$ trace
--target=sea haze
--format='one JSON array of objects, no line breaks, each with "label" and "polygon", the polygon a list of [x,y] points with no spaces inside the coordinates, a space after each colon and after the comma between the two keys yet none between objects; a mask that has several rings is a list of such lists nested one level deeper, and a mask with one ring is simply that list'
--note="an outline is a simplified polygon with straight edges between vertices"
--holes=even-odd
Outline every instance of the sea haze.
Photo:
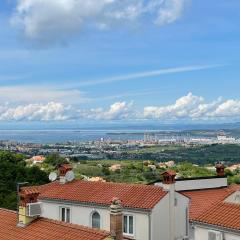
[{"label": "sea haze", "polygon": [[188,137],[216,137],[219,133],[223,133],[239,138],[240,136],[240,130],[239,123],[231,124],[207,125],[154,125],[150,125],[116,126],[104,125],[106,126],[79,128],[55,128],[28,129],[20,128],[16,129],[10,128],[4,128],[0,129],[0,140],[35,143],[60,143],[70,141],[91,141],[104,139],[107,140],[143,140],[145,132],[153,135],[156,134],[160,138],[167,139],[174,138],[180,139]]}]

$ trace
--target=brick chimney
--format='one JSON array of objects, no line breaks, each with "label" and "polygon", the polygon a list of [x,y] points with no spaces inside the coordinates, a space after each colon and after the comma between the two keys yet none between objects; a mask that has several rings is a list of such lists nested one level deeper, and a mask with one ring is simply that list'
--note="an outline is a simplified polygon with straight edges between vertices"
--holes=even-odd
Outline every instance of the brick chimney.
[{"label": "brick chimney", "polygon": [[[19,193],[19,198],[18,217],[18,222],[17,226],[21,227],[25,227],[38,217],[39,216],[29,216],[31,215],[29,212],[28,206],[29,204],[33,204],[38,202],[38,197],[40,193],[39,192],[36,188],[32,187],[33,188],[23,188]],[[40,208],[40,205],[37,206]]]},{"label": "brick chimney", "polygon": [[111,203],[110,210],[110,231],[112,239],[117,240],[123,240],[123,217],[121,201],[117,198],[113,198]]},{"label": "brick chimney", "polygon": [[61,166],[60,164],[58,168],[60,179],[60,184],[64,184],[66,183],[66,179],[65,176],[67,172],[72,170],[73,169],[71,165],[69,164],[61,164]]},{"label": "brick chimney", "polygon": [[167,171],[163,173],[162,172],[163,180],[163,184],[174,184],[175,182],[176,172],[172,170],[169,170]]},{"label": "brick chimney", "polygon": [[224,177],[225,175],[225,167],[223,163],[216,163],[215,168],[216,166],[216,172],[218,177]]}]

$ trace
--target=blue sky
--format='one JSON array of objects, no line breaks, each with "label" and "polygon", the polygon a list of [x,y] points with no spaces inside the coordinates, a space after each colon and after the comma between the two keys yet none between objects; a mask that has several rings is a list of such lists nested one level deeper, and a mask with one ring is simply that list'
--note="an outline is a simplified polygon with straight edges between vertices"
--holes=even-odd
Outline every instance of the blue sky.
[{"label": "blue sky", "polygon": [[240,121],[240,83],[239,79],[240,71],[240,32],[239,28],[240,14],[240,0],[223,1],[215,0],[208,1],[196,0],[92,0],[54,0],[50,1],[30,0],[2,0],[0,6],[0,121],[17,123],[22,122],[109,122],[118,121],[149,122],[153,121],[161,123],[178,122],[225,122]]}]

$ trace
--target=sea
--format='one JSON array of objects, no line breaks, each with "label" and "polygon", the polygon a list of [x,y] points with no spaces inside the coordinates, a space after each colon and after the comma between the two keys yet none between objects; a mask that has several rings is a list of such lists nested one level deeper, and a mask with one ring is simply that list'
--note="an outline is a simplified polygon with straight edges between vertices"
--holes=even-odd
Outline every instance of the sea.
[{"label": "sea", "polygon": [[[0,141],[13,141],[25,143],[61,143],[74,141],[77,142],[96,141],[104,139],[105,140],[143,140],[147,137],[153,138],[157,136],[158,139],[176,139],[180,140],[182,139],[186,139],[186,137],[191,137],[193,131],[206,129],[204,130],[211,133],[221,129],[237,129],[233,131],[238,131],[240,138],[240,123],[232,125],[180,125],[142,126],[101,127],[81,128],[54,128],[46,129],[48,128],[34,129],[22,129],[4,128],[0,128]],[[198,137],[195,132],[195,137]],[[200,137],[204,137],[201,134]]]},{"label": "sea", "polygon": [[25,143],[62,143],[72,141],[78,142],[95,141],[104,139],[105,140],[143,140],[145,131],[141,130],[127,129],[129,130],[103,130],[105,129],[97,130],[73,130],[65,129],[67,130],[60,129],[62,130],[0,130],[0,141],[13,141]]}]

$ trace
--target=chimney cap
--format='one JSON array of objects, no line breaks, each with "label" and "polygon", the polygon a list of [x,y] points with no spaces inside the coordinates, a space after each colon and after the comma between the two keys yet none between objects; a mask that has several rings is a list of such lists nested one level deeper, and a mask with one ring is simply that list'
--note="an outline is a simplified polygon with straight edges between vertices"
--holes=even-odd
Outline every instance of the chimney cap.
[{"label": "chimney cap", "polygon": [[74,168],[69,164],[60,164],[59,166],[58,164],[58,169],[60,177],[65,177],[65,176],[67,172],[72,170]]},{"label": "chimney cap", "polygon": [[173,184],[175,183],[176,172],[173,170],[169,170],[161,174],[163,177],[163,184],[168,184],[166,185]]},{"label": "chimney cap", "polygon": [[215,165],[216,168],[225,168],[224,163],[221,162],[217,162]]},{"label": "chimney cap", "polygon": [[217,176],[221,177],[225,176],[225,170],[224,172],[225,168],[225,167],[223,163],[219,162],[217,162],[215,166],[216,168]]},{"label": "chimney cap", "polygon": [[161,174],[164,176],[174,176],[174,177],[178,174],[173,170],[167,170],[169,171],[165,171],[165,172]]},{"label": "chimney cap", "polygon": [[111,204],[114,205],[121,205],[122,203],[122,201],[117,197],[113,197],[111,201]]},{"label": "chimney cap", "polygon": [[39,195],[40,193],[39,189],[36,187],[25,187],[21,188],[21,189],[19,193],[21,194],[19,195]]},{"label": "chimney cap", "polygon": [[120,199],[116,197],[114,197],[111,202],[111,204],[110,209],[112,214],[118,214],[120,213],[121,215],[122,211],[122,203]]},{"label": "chimney cap", "polygon": [[71,170],[74,168],[70,165],[72,164],[61,164],[57,167],[60,168],[67,170]]}]

